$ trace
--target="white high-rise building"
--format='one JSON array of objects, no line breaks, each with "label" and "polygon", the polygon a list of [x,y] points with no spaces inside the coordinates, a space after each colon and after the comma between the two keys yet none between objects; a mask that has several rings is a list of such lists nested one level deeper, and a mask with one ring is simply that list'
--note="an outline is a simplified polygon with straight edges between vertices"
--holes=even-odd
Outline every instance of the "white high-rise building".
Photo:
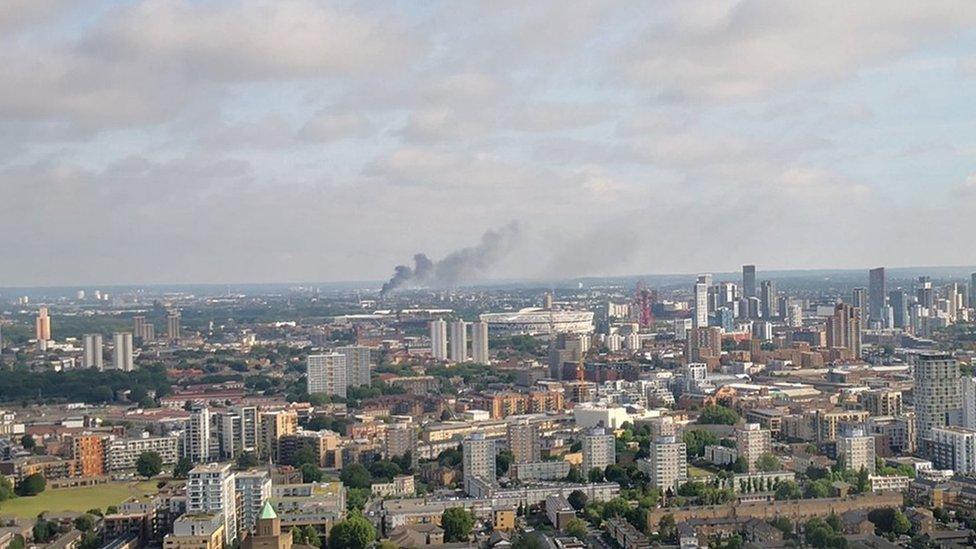
[{"label": "white high-rise building", "polygon": [[490,364],[489,351],[489,337],[488,322],[478,322],[472,323],[472,361],[479,364]]},{"label": "white high-rise building", "polygon": [[863,468],[872,476],[876,471],[876,463],[875,440],[874,436],[866,436],[862,429],[855,429],[850,432],[837,437],[836,448],[838,459],[842,459],[846,469],[858,472]]},{"label": "white high-rise building", "polygon": [[442,319],[430,321],[431,356],[436,360],[447,360],[448,354],[447,323]]},{"label": "white high-rise building", "polygon": [[940,469],[952,469],[956,474],[967,475],[976,473],[976,431],[964,428],[952,426],[948,427],[936,427],[931,430],[931,453],[935,466]]},{"label": "white high-rise building", "polygon": [[468,358],[467,349],[467,322],[459,319],[450,324],[450,361],[457,363],[466,362]]},{"label": "white high-rise building", "polygon": [[967,377],[962,379],[962,398],[963,402],[962,423],[963,427],[969,429],[976,429],[976,377]]},{"label": "white high-rise building", "polygon": [[118,332],[113,335],[114,346],[113,355],[113,363],[116,370],[128,372],[134,370],[133,353],[133,338],[131,333],[125,332]]},{"label": "white high-rise building", "polygon": [[694,305],[693,328],[703,328],[708,326],[708,291],[709,285],[703,279],[704,275],[700,275],[699,280],[694,286]]},{"label": "white high-rise building", "polygon": [[188,421],[184,445],[184,454],[194,463],[201,464],[210,462],[214,457],[211,451],[211,414],[209,408],[203,407],[193,410]]},{"label": "white high-rise building", "polygon": [[337,353],[311,355],[307,356],[307,390],[309,394],[323,394],[334,396],[346,397],[347,391],[346,370],[346,355]]},{"label": "white high-rise building", "polygon": [[103,355],[103,343],[101,334],[84,334],[83,339],[84,362],[82,367],[87,368],[94,368],[100,371],[104,370]]},{"label": "white high-rise building", "polygon": [[918,356],[914,363],[914,372],[915,386],[913,395],[916,413],[918,449],[924,452],[926,448],[925,442],[929,437],[933,428],[961,424],[963,417],[962,386],[958,363],[949,353],[926,353]]},{"label": "white high-rise building", "polygon": [[261,428],[256,406],[238,406],[218,412],[216,420],[217,436],[219,447],[219,453],[222,459],[234,459],[246,452],[257,454],[259,450]]},{"label": "white high-rise building", "polygon": [[222,515],[225,533],[225,541],[230,544],[238,539],[237,499],[236,495],[235,476],[231,469],[231,463],[199,465],[190,470],[187,483],[187,514],[215,514]]},{"label": "white high-rise building", "polygon": [[760,425],[755,423],[748,423],[743,428],[735,430],[736,444],[736,449],[739,456],[744,458],[747,464],[749,471],[755,471],[757,462],[762,455],[772,452],[771,435],[769,430],[762,429]]},{"label": "white high-rise building", "polygon": [[370,370],[371,350],[369,347],[361,346],[344,346],[336,349],[336,352],[345,356],[347,372],[346,376],[347,386],[351,387],[370,386],[371,382]]},{"label": "white high-rise building", "polygon": [[494,484],[496,480],[495,457],[495,440],[487,439],[483,433],[475,433],[463,440],[462,447],[463,453],[462,458],[464,487],[466,492],[470,493],[472,479],[479,478],[489,484]]},{"label": "white high-rise building", "polygon": [[686,482],[688,477],[687,460],[687,449],[685,443],[677,441],[676,436],[661,436],[655,438],[650,445],[647,461],[647,470],[651,485],[664,491],[671,489],[676,491],[678,487]]},{"label": "white high-rise building", "polygon": [[252,531],[263,506],[271,497],[272,482],[267,471],[258,471],[256,472],[238,472],[235,476],[235,488],[240,500],[241,515],[238,519],[240,531]]},{"label": "white high-rise building", "polygon": [[615,442],[613,433],[608,433],[603,427],[595,427],[582,436],[582,451],[583,455],[582,468],[582,474],[585,479],[590,471],[595,468],[604,471],[607,466],[615,463]]}]

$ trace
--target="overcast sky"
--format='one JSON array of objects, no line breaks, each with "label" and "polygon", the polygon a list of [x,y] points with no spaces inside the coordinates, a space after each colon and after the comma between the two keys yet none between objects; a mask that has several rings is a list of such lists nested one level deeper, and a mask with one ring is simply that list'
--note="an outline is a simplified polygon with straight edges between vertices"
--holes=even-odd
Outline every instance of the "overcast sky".
[{"label": "overcast sky", "polygon": [[767,269],[976,264],[976,1],[795,1],[473,2],[155,1],[3,0],[0,27],[0,285],[378,280],[422,250],[435,259],[477,242],[485,230],[518,223],[517,243],[484,274],[491,277],[554,277],[733,270],[748,262]]}]

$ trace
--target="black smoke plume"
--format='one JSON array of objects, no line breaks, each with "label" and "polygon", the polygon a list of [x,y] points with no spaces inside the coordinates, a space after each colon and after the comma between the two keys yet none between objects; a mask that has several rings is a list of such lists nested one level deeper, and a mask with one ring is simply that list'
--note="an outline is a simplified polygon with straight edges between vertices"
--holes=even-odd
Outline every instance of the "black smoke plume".
[{"label": "black smoke plume", "polygon": [[497,230],[490,229],[483,234],[480,241],[477,245],[460,249],[449,254],[435,263],[422,253],[414,254],[414,266],[401,265],[395,267],[393,277],[382,286],[381,295],[402,288],[449,288],[480,279],[501,259],[507,254],[518,240],[520,230],[518,224],[513,222]]}]

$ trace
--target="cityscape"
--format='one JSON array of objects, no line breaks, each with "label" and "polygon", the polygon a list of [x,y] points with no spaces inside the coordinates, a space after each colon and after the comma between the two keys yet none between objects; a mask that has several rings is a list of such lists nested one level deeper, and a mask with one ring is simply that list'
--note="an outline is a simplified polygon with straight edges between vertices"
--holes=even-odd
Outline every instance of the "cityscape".
[{"label": "cityscape", "polygon": [[668,277],[666,282],[567,281],[551,288],[510,287],[420,288],[297,286],[248,290],[123,288],[36,289],[25,295],[3,294],[0,453],[2,535],[8,544],[187,548],[325,546],[571,547],[734,546],[964,546],[971,543],[976,519],[976,275],[933,277],[901,269],[811,275],[800,271],[769,279],[759,266],[745,265],[739,273]]},{"label": "cityscape", "polygon": [[973,0],[910,2],[811,0],[504,0],[359,2],[344,0],[1,0],[0,10],[0,549],[923,549],[976,547],[976,6]]}]

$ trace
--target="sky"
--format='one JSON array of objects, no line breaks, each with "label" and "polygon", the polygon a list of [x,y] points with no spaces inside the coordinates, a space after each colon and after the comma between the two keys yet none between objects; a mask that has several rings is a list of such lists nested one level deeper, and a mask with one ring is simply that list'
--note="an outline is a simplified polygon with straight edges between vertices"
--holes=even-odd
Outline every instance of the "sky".
[{"label": "sky", "polygon": [[502,229],[512,240],[470,278],[562,279],[579,276],[728,271],[748,262],[769,269],[976,265],[976,1],[874,2],[781,0],[613,2],[546,1],[424,2],[4,0],[0,18],[0,286],[382,280],[420,251],[437,260]]}]

